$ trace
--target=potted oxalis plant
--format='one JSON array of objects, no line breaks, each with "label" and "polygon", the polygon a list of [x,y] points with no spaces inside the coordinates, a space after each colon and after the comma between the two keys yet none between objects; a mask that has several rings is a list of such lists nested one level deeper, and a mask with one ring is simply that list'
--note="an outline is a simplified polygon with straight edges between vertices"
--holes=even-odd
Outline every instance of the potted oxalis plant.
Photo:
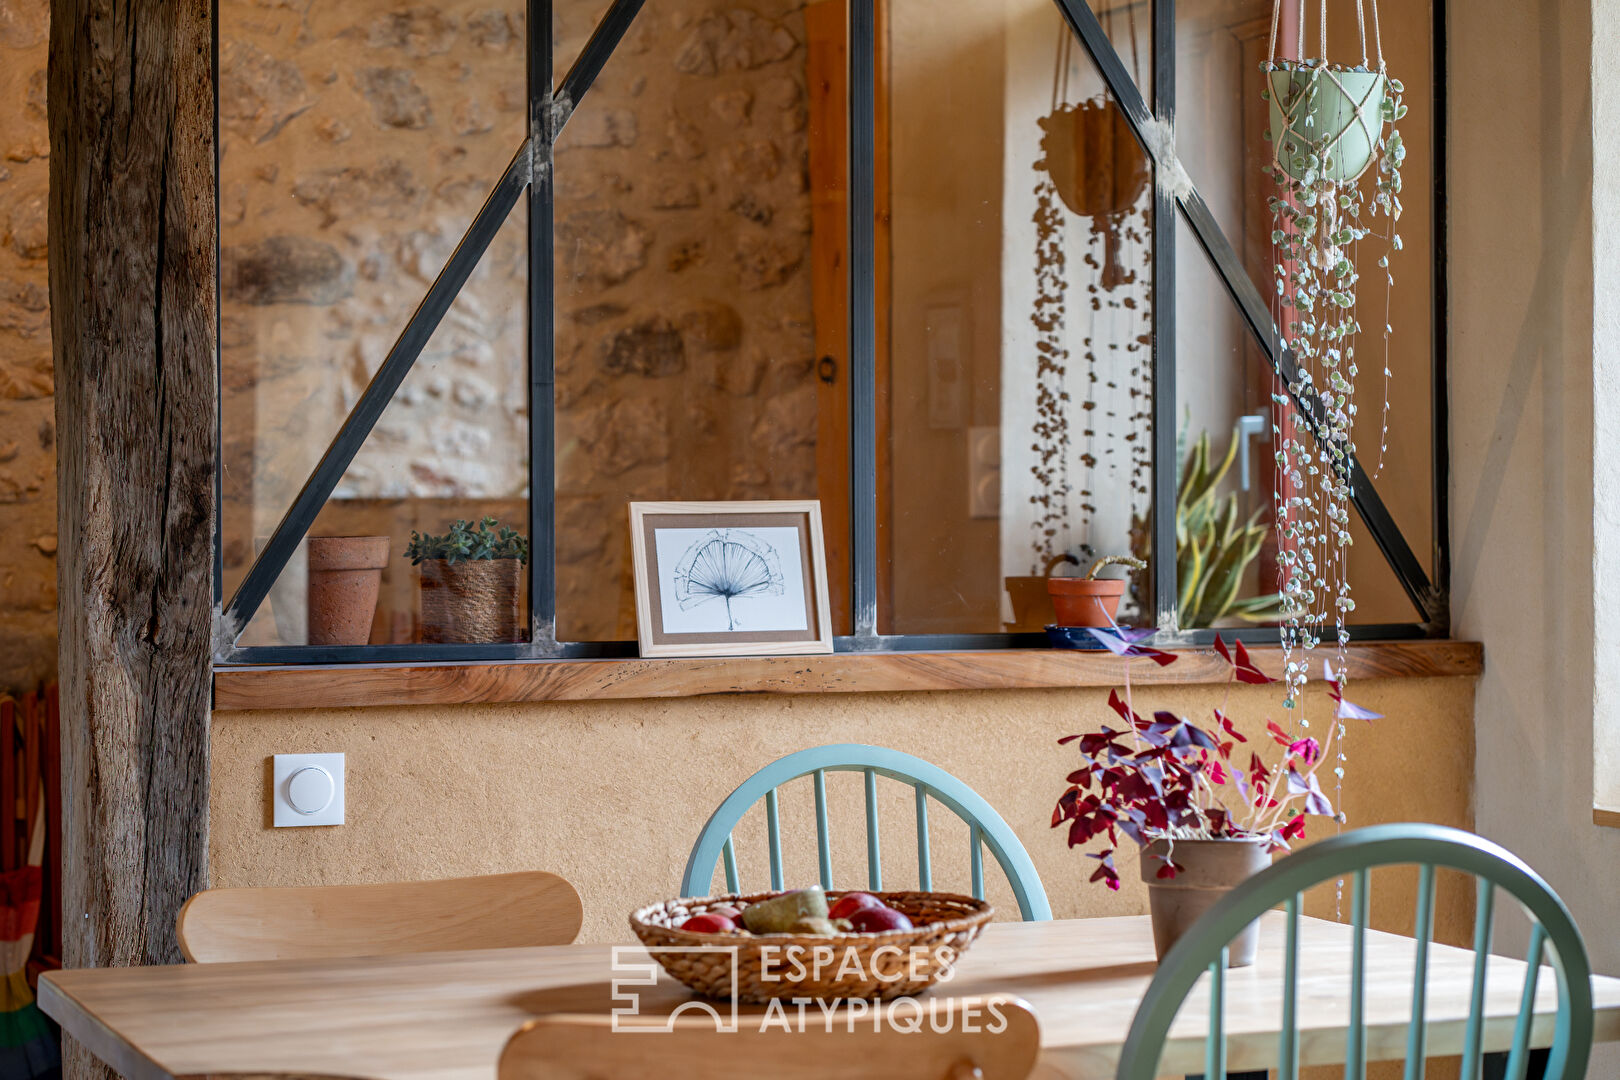
[{"label": "potted oxalis plant", "polygon": [[521,570],[529,554],[528,538],[486,516],[476,524],[457,519],[443,535],[413,533],[405,554],[420,568],[421,640],[434,643],[480,643],[521,641],[523,623],[520,608]]},{"label": "potted oxalis plant", "polygon": [[[1089,879],[1117,890],[1121,879],[1113,859],[1122,834],[1140,847],[1141,878],[1147,883],[1157,953],[1162,958],[1176,939],[1229,890],[1270,863],[1272,855],[1304,836],[1306,815],[1337,816],[1317,777],[1324,762],[1332,759],[1346,719],[1376,720],[1378,715],[1344,700],[1339,683],[1327,676],[1335,711],[1324,745],[1312,736],[1290,734],[1271,720],[1266,727],[1276,755],[1268,762],[1231,720],[1224,701],[1204,725],[1162,710],[1147,718],[1135,711],[1129,684],[1129,663],[1143,657],[1163,666],[1175,662],[1175,655],[1140,644],[1153,632],[1116,629],[1091,631],[1101,643],[1126,660],[1125,690],[1111,692],[1108,704],[1118,718],[1088,733],[1060,738],[1060,745],[1074,745],[1081,757],[1054,809],[1052,827],[1067,824],[1071,849],[1105,836],[1106,850],[1087,854],[1099,864]],[[1218,635],[1214,647],[1231,669],[1226,691],[1237,683],[1263,684],[1275,681],[1256,667],[1240,641],[1231,651]],[[1259,929],[1255,924],[1230,946],[1229,963],[1233,967],[1253,964]]]}]

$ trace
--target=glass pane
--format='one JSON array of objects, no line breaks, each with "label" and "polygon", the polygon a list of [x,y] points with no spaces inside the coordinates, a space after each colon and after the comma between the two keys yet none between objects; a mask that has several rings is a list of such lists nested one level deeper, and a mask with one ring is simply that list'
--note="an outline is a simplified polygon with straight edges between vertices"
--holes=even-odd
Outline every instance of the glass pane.
[{"label": "glass pane", "polygon": [[[1427,566],[1433,543],[1432,368],[1433,312],[1432,272],[1433,214],[1432,96],[1433,14],[1429,4],[1381,6],[1381,36],[1389,71],[1404,83],[1407,112],[1398,125],[1407,154],[1402,170],[1401,251],[1390,251],[1383,241],[1363,241],[1354,257],[1361,279],[1358,311],[1365,330],[1358,343],[1358,414],[1354,435],[1364,466],[1408,543]],[[1272,146],[1265,133],[1270,123],[1260,67],[1269,46],[1271,4],[1266,0],[1215,0],[1177,6],[1177,154],[1255,283],[1274,299],[1272,223],[1268,200],[1276,191],[1276,184],[1262,172],[1271,162]],[[1353,0],[1329,0],[1328,58],[1354,65],[1363,57]],[[1286,59],[1298,56],[1299,5],[1284,5],[1276,52]],[[1305,53],[1314,58],[1321,50],[1316,4],[1310,4]],[[1387,254],[1395,283],[1391,290],[1377,261]],[[1386,393],[1389,400],[1387,450],[1383,448]],[[1374,181],[1370,173],[1361,182],[1369,192]],[[1409,605],[1396,622],[1411,620]],[[1246,347],[1245,362],[1260,355]],[[1387,354],[1382,329],[1390,326]],[[1368,52],[1376,50],[1369,27]],[[1367,615],[1358,604],[1358,622]]]},{"label": "glass pane", "polygon": [[844,126],[845,21],[842,0],[721,11],[696,0],[672,0],[646,7],[559,138],[556,169],[558,638],[566,641],[624,640],[636,637],[627,508],[632,500],[821,499],[829,551],[835,632],[847,632],[848,410],[844,357],[846,336]]},{"label": "glass pane", "polygon": [[1185,221],[1177,216],[1176,324],[1177,458],[1178,463],[1177,544],[1179,626],[1185,629],[1274,623],[1277,555],[1272,492],[1275,474],[1272,395],[1275,383],[1266,360]]},{"label": "glass pane", "polygon": [[[880,191],[887,193],[879,234],[880,381],[889,399],[880,413],[880,521],[880,630],[901,634],[1038,630],[1054,620],[1045,576],[1083,574],[1095,558],[1136,552],[1151,488],[1151,186],[1147,161],[1052,0],[1012,0],[988,5],[967,0],[893,0],[880,68],[889,72],[880,131]],[[1116,617],[1130,625],[1153,621],[1146,573],[1129,580]]]},{"label": "glass pane", "polygon": [[[1274,492],[1277,479],[1275,425],[1290,421],[1271,401],[1281,387],[1185,221],[1178,218],[1177,306],[1178,492],[1177,515],[1178,610],[1182,629],[1275,625],[1280,585]],[[1418,614],[1357,514],[1353,514],[1347,567],[1355,608],[1348,621],[1352,625],[1411,623]],[[1377,459],[1375,443],[1362,453],[1369,462]]]},{"label": "glass pane", "polygon": [[[505,11],[470,2],[418,8],[380,0],[331,5],[267,5],[247,0],[220,0],[220,167],[224,586],[233,592],[519,146],[526,132],[522,8]],[[487,503],[523,521],[527,418],[523,372],[523,250],[504,238],[479,272],[340,487],[316,528],[388,534],[396,561],[414,522],[428,527]],[[413,603],[385,592],[373,641],[410,638]],[[260,625],[243,643],[295,643],[307,628],[284,618],[284,631]]]},{"label": "glass pane", "polygon": [[[506,221],[367,438],[240,644],[317,644],[488,643],[528,639],[527,563],[512,557],[520,544],[484,551],[494,558],[447,559],[448,549],[435,544],[415,563],[408,550],[414,533],[460,541],[459,520],[473,531],[467,545],[477,553],[483,533],[508,528],[526,538],[529,530],[528,469],[528,391],[524,356],[527,273],[526,206],[521,201]],[[359,578],[342,576],[363,548],[367,567],[381,569],[377,600],[364,641],[351,626],[346,640],[337,640],[335,607]],[[369,369],[354,373],[358,387],[370,378]]]}]

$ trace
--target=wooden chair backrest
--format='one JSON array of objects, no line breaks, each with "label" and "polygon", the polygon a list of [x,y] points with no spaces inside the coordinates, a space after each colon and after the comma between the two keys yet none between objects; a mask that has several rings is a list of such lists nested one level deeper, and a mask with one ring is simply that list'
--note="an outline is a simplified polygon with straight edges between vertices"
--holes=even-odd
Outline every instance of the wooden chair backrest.
[{"label": "wooden chair backrest", "polygon": [[[737,1031],[717,1031],[715,1017],[695,1013],[673,1019],[669,1032],[615,1031],[610,1016],[554,1014],[530,1022],[509,1041],[499,1061],[497,1080],[645,1080],[654,1061],[660,1080],[827,1080],[1024,1080],[1032,1072],[1039,1049],[1039,1025],[1026,1004],[1012,999],[984,999],[970,1012],[961,1011],[963,1002],[939,998],[917,1001],[921,1023],[915,1032],[880,1023],[869,1012],[850,1025],[837,1013],[829,1024],[818,1006],[806,1007],[804,1028],[799,1030],[797,1005],[786,1009],[787,1028],[758,1013],[741,1014]],[[947,1031],[938,1031],[928,1009],[953,1009]]]},{"label": "wooden chair backrest", "polygon": [[811,776],[815,794],[818,853],[821,885],[833,890],[831,839],[827,812],[826,779],[827,772],[859,772],[864,774],[868,869],[867,889],[883,890],[878,818],[877,777],[900,781],[914,789],[919,891],[932,891],[929,800],[945,806],[969,826],[970,887],[974,898],[984,899],[983,847],[988,847],[1005,874],[1025,921],[1051,920],[1050,906],[1038,873],[1017,835],[990,805],[962,781],[929,762],[893,749],[856,744],[836,744],[803,749],[768,764],[739,785],[710,816],[691,852],[681,886],[681,897],[709,896],[716,867],[723,859],[727,892],[742,892],[732,831],[751,807],[763,800],[766,806],[770,889],[785,889],[777,788],[788,782]]},{"label": "wooden chair backrest", "polygon": [[1471,1009],[1462,1038],[1461,1077],[1479,1077],[1484,1057],[1485,999],[1496,893],[1501,890],[1532,919],[1526,976],[1505,1075],[1522,1080],[1528,1064],[1537,986],[1543,960],[1549,960],[1559,993],[1559,1006],[1544,1080],[1581,1080],[1585,1077],[1595,1029],[1590,964],[1582,937],[1562,899],[1527,864],[1495,843],[1459,829],[1423,823],[1395,823],[1356,829],[1315,843],[1283,858],[1238,886],[1195,922],[1161,961],[1134,1018],[1116,1070],[1116,1080],[1151,1080],[1161,1074],[1160,1063],[1176,1015],[1200,978],[1207,973],[1209,1001],[1204,1075],[1228,1075],[1226,956],[1229,943],[1252,922],[1281,903],[1286,911],[1282,1022],[1274,1074],[1279,1080],[1299,1080],[1302,1007],[1298,973],[1309,958],[1301,955],[1298,931],[1305,889],[1348,877],[1351,885],[1351,973],[1344,1078],[1365,1080],[1369,1058],[1366,999],[1369,977],[1364,961],[1373,868],[1412,865],[1419,867],[1411,1015],[1407,1032],[1405,1078],[1423,1080],[1429,1033],[1425,1020],[1437,868],[1472,874],[1477,882]]},{"label": "wooden chair backrest", "polygon": [[580,896],[565,879],[545,871],[398,883],[335,886],[213,889],[198,893],[183,906],[178,919],[178,939],[183,954],[191,962],[212,962],[369,956],[440,951],[567,944],[573,941],[584,919]]}]

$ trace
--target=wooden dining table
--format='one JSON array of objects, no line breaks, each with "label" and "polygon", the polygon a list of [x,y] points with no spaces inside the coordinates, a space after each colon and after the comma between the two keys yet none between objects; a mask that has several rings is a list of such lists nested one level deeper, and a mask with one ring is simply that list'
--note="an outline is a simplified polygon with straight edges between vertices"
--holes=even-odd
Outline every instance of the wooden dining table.
[{"label": "wooden dining table", "polygon": [[[207,1074],[322,1074],[390,1080],[493,1080],[498,1054],[511,1035],[534,1016],[551,1013],[666,1015],[693,998],[689,991],[660,972],[654,985],[637,985],[652,961],[639,946],[581,945],[385,957],[65,970],[40,979],[39,1004],[65,1031],[129,1080],[165,1080]],[[1013,996],[1027,1002],[1040,1022],[1040,1076],[1098,1080],[1112,1077],[1134,1013],[1156,969],[1151,929],[1146,916],[991,925],[960,960],[951,980],[928,992],[937,997]],[[1307,917],[1301,921],[1300,1050],[1302,1064],[1343,1063],[1349,1012],[1350,927]],[[1283,915],[1264,916],[1257,964],[1229,972],[1226,995],[1230,1070],[1259,1070],[1275,1064],[1281,1019]],[[1366,1017],[1370,1059],[1404,1058],[1412,1000],[1415,942],[1395,934],[1368,932]],[[1430,955],[1426,1020],[1430,1054],[1459,1053],[1467,1017],[1474,953],[1436,944]],[[1487,971],[1485,1049],[1507,1049],[1527,973],[1521,961],[1493,955]],[[1161,1070],[1168,1074],[1201,1072],[1207,1020],[1205,990],[1199,985],[1173,1028]],[[1593,977],[1597,1040],[1620,1041],[1620,978]],[[1530,1045],[1549,1045],[1557,1006],[1556,983],[1549,968],[1539,980]],[[743,1005],[739,1022],[746,1026],[764,1010]]]}]

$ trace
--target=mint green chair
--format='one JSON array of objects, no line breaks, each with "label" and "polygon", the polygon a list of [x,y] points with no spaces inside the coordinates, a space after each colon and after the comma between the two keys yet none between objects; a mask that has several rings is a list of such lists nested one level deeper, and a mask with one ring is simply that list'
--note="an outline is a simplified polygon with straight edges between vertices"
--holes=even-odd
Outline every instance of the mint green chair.
[{"label": "mint green chair", "polygon": [[1205,1077],[1227,1076],[1224,1019],[1226,947],[1247,925],[1280,903],[1287,909],[1282,1028],[1275,1076],[1280,1080],[1297,1080],[1299,1067],[1298,990],[1298,926],[1303,891],[1314,885],[1353,875],[1351,1005],[1344,1077],[1364,1080],[1366,1073],[1364,949],[1370,899],[1370,871],[1375,867],[1416,864],[1420,868],[1412,1016],[1408,1029],[1404,1080],[1423,1080],[1426,1054],[1425,997],[1437,867],[1473,874],[1478,884],[1471,1009],[1464,1036],[1461,1078],[1476,1080],[1482,1067],[1483,1002],[1495,896],[1498,887],[1521,905],[1532,920],[1527,976],[1505,1069],[1508,1080],[1524,1080],[1531,1052],[1528,1045],[1540,966],[1548,945],[1559,992],[1559,1012],[1545,1073],[1546,1080],[1583,1080],[1590,1052],[1594,1025],[1589,960],[1580,934],[1563,902],[1529,866],[1493,842],[1457,829],[1425,824],[1391,824],[1360,829],[1318,842],[1280,860],[1233,891],[1195,923],[1164,958],[1136,1014],[1117,1069],[1116,1080],[1151,1080],[1156,1076],[1167,1033],[1184,1000],[1205,971],[1211,979]]},{"label": "mint green chair", "polygon": [[806,776],[813,777],[821,886],[833,889],[825,778],[827,772],[846,771],[864,773],[869,890],[883,889],[875,782],[880,775],[912,786],[915,794],[919,890],[930,891],[932,858],[928,819],[930,796],[969,824],[971,889],[975,898],[984,898],[983,847],[988,847],[1010,883],[1024,920],[1051,920],[1050,906],[1036,870],[1016,835],[999,814],[964,783],[932,764],[899,751],[857,744],[837,744],[801,750],[771,763],[748,778],[724,800],[705,825],[689,857],[681,888],[682,897],[708,894],[717,863],[723,858],[728,892],[741,892],[731,833],[744,814],[763,798],[766,805],[771,889],[784,889],[777,791],[783,784]]}]

